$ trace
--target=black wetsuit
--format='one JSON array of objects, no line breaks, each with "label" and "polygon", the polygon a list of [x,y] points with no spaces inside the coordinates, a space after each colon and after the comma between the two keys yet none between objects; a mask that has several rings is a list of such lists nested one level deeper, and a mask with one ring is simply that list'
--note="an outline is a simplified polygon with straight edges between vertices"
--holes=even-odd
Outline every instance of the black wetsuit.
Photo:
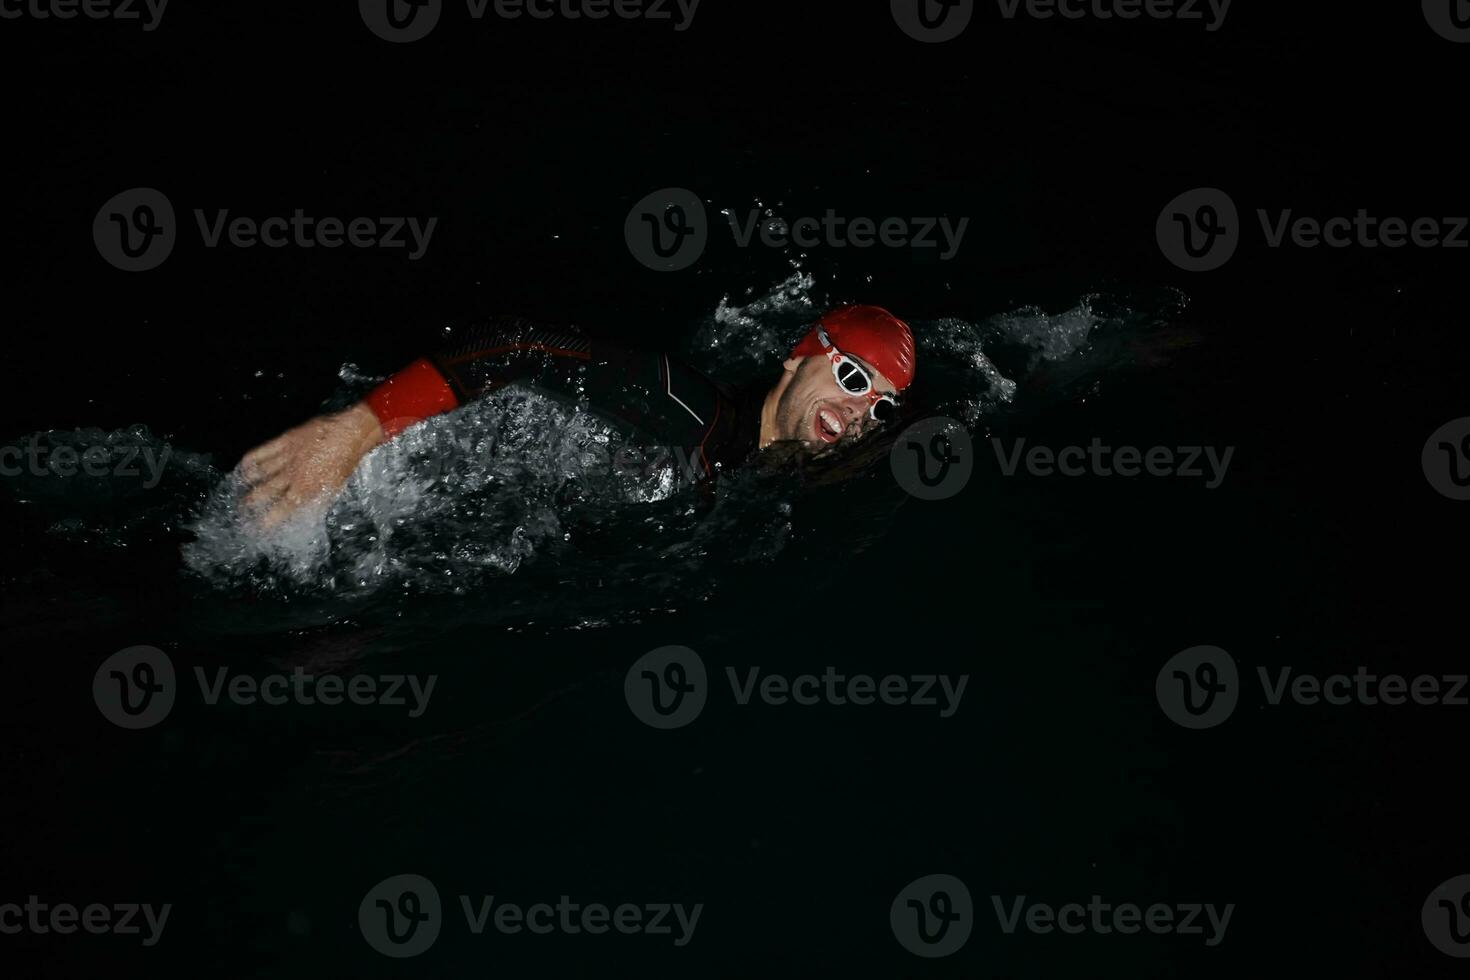
[{"label": "black wetsuit", "polygon": [[585,410],[612,426],[638,446],[663,448],[688,460],[695,479],[705,480],[743,463],[758,448],[761,410],[769,385],[734,387],[717,382],[667,354],[627,348],[584,337],[575,331],[516,317],[497,317],[473,328],[453,346],[428,357],[461,404],[515,383]]}]

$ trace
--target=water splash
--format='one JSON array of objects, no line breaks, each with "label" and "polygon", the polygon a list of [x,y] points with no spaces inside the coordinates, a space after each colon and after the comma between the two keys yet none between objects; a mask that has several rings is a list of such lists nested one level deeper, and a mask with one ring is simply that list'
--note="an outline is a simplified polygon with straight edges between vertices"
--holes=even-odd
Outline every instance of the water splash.
[{"label": "water splash", "polygon": [[1145,361],[1155,332],[1173,325],[1189,301],[1175,289],[1156,294],[1122,299],[1099,293],[1084,295],[1074,306],[1055,314],[1031,305],[974,322],[953,318],[914,323],[921,374],[935,410],[952,415],[973,426],[994,415],[1028,407],[1018,403],[1023,384],[1036,401],[1072,397],[1082,388],[1094,388],[1113,371]]},{"label": "water splash", "polygon": [[645,458],[590,414],[530,391],[508,389],[413,427],[368,455],[333,503],[303,509],[282,525],[264,533],[240,501],[244,486],[233,472],[215,488],[192,529],[197,539],[183,549],[187,568],[216,584],[244,582],[272,592],[294,587],[346,593],[375,591],[388,585],[433,592],[461,592],[494,577],[513,573],[542,550],[572,540],[571,513],[668,500],[678,484],[675,466],[638,465]]},{"label": "water splash", "polygon": [[[709,596],[725,577],[709,570],[770,563],[793,539],[793,506],[800,496],[881,468],[882,439],[838,460],[808,462],[776,451],[762,454],[762,465],[723,475],[714,498],[683,490],[674,466],[616,467],[608,464],[625,445],[616,432],[580,408],[512,387],[412,428],[367,456],[335,501],[302,511],[284,525],[264,535],[242,509],[240,479],[205,455],[181,450],[143,428],[37,433],[27,439],[117,461],[129,451],[169,458],[158,482],[30,477],[5,480],[22,510],[45,520],[45,532],[75,543],[120,551],[145,544],[181,545],[185,571],[214,593],[357,600],[396,595],[462,595],[490,590],[502,600],[481,613],[517,622],[562,618],[585,627]],[[1176,319],[1186,302],[1180,293],[1140,301],[1091,294],[1059,313],[1028,306],[974,321],[961,318],[913,319],[920,363],[916,396],[926,411],[962,418],[969,425],[1096,386],[1120,365],[1135,359],[1140,338]],[[737,302],[727,295],[692,331],[689,358],[716,377],[736,382],[773,374],[790,345],[828,304],[812,275],[798,270],[768,290]],[[328,406],[345,407],[376,380],[346,363]],[[341,618],[340,606],[322,619]]]},{"label": "water splash", "polygon": [[187,514],[187,492],[207,485],[215,475],[211,456],[175,448],[141,424],[111,431],[95,428],[38,431],[7,444],[7,463],[0,475],[20,513],[62,513],[47,524],[46,533],[63,541],[110,549],[123,548],[176,526]]},{"label": "water splash", "polygon": [[715,310],[699,324],[689,346],[690,360],[698,367],[732,382],[743,382],[762,376],[774,376],[793,342],[820,313],[823,307],[813,295],[816,279],[809,273],[797,271],[763,294],[748,296],[744,304],[733,303],[728,295],[721,298]]}]

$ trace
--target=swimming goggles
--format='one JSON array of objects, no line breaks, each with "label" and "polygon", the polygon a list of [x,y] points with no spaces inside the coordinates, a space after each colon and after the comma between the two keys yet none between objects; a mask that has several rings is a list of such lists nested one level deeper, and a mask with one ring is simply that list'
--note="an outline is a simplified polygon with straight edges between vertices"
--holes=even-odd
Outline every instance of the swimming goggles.
[{"label": "swimming goggles", "polygon": [[848,394],[855,396],[866,396],[869,403],[868,416],[877,422],[887,422],[897,417],[898,402],[895,395],[875,392],[872,376],[864,366],[852,357],[844,354],[833,345],[824,328],[818,325],[817,336],[831,365],[834,378],[841,389]]}]

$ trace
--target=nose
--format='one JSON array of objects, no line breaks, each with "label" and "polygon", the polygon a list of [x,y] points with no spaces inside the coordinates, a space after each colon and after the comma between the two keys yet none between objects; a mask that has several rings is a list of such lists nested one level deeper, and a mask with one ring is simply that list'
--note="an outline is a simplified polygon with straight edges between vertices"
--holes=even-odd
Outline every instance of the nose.
[{"label": "nose", "polygon": [[862,396],[847,396],[842,399],[841,404],[848,423],[859,422],[866,414],[868,407],[867,399]]}]

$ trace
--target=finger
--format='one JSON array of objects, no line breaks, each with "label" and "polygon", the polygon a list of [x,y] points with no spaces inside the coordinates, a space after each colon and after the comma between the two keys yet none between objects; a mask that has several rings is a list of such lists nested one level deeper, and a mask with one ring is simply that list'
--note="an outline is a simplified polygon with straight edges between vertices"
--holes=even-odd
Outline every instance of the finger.
[{"label": "finger", "polygon": [[282,436],[265,443],[246,453],[242,458],[239,465],[242,469],[259,465],[265,461],[282,454],[286,447],[285,438]]},{"label": "finger", "polygon": [[245,453],[242,462],[274,454],[279,451],[286,444],[286,433],[265,442]]},{"label": "finger", "polygon": [[242,506],[248,511],[261,511],[271,506],[287,494],[291,486],[289,480],[283,477],[272,479],[257,486],[244,496]]},{"label": "finger", "polygon": [[320,503],[322,494],[308,496],[297,493],[293,487],[292,492],[287,493],[273,505],[261,520],[262,526],[266,529],[270,529],[295,516],[306,508]]},{"label": "finger", "polygon": [[258,521],[262,529],[269,530],[274,528],[286,520],[295,511],[297,504],[289,499],[283,499],[268,510]]},{"label": "finger", "polygon": [[276,455],[262,458],[254,461],[242,461],[238,470],[241,480],[247,485],[252,486],[260,484],[273,479],[279,475],[285,470],[291,459],[287,453],[281,453]]}]

